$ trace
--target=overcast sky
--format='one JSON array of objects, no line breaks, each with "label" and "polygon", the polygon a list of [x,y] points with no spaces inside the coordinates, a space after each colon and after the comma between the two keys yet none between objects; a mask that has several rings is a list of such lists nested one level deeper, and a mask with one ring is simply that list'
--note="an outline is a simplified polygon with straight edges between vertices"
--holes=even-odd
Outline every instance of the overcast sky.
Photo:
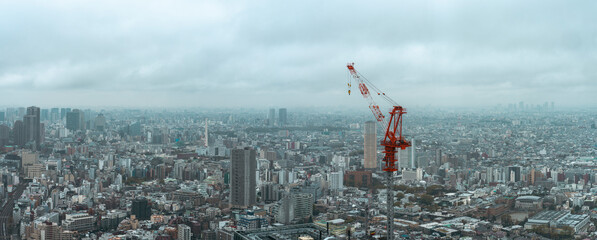
[{"label": "overcast sky", "polygon": [[347,106],[366,109],[366,103],[358,94],[348,95],[346,62],[354,62],[358,70],[396,101],[405,106],[489,106],[524,101],[533,105],[553,101],[559,106],[597,106],[597,1],[470,1],[148,1],[0,1],[0,105],[76,106],[177,107],[280,107]]}]

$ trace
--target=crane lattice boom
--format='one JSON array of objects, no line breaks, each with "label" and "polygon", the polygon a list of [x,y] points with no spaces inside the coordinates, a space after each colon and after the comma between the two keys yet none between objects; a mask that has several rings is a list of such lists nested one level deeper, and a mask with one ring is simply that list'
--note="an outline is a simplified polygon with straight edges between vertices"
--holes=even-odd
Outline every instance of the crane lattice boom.
[{"label": "crane lattice boom", "polygon": [[[398,148],[403,150],[411,146],[411,143],[402,136],[402,115],[406,113],[406,109],[399,105],[376,87],[367,79],[358,72],[354,67],[354,63],[348,63],[347,67],[353,80],[358,84],[360,92],[367,101],[369,105],[369,107],[377,121],[382,127],[382,129],[386,129],[384,138],[380,143],[384,148],[384,156],[383,161],[385,164],[383,170],[387,172],[393,172],[397,171],[396,161],[397,163],[396,154]],[[370,91],[369,87],[374,90],[376,94],[388,102],[393,106],[389,114],[389,120],[387,120],[374,100]],[[351,83],[347,84],[350,88]]]}]

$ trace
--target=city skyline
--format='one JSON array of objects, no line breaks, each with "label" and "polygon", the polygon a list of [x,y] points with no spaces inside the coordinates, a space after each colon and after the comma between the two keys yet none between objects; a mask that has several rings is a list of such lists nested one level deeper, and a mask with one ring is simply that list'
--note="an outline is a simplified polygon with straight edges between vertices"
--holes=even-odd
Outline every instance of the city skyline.
[{"label": "city skyline", "polygon": [[195,2],[179,1],[168,3],[136,1],[126,3],[110,2],[99,4],[65,1],[56,3],[34,2],[0,3],[0,33],[2,37],[0,67],[0,94],[5,105],[37,105],[41,102],[52,105],[66,105],[74,101],[81,106],[172,107],[233,107],[274,105],[294,107],[329,106],[361,106],[360,96],[347,96],[345,63],[355,61],[355,67],[403,106],[469,107],[492,106],[509,100],[540,104],[555,101],[560,106],[572,107],[593,106],[597,103],[595,73],[591,70],[596,61],[594,57],[597,50],[594,31],[588,31],[597,18],[591,11],[596,6],[594,2],[571,5],[559,2],[529,1],[523,3],[504,1],[468,3],[460,1],[430,2],[426,1],[382,3],[311,2],[283,3],[266,1],[248,4],[241,2]]}]

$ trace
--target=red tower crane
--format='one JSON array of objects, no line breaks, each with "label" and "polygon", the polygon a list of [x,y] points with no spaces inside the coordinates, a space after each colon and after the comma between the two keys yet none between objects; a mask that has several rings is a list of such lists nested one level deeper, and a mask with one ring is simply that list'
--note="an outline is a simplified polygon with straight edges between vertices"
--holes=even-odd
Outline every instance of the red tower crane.
[{"label": "red tower crane", "polygon": [[[358,72],[354,67],[354,63],[350,63],[346,65],[353,80],[358,83],[360,92],[367,101],[372,112],[378,123],[381,125],[382,129],[386,129],[384,138],[381,142],[380,145],[384,147],[384,156],[383,161],[385,164],[383,171],[390,172],[397,172],[396,161],[397,163],[396,154],[398,148],[403,150],[411,146],[411,143],[404,138],[402,134],[402,118],[403,114],[406,114],[406,109],[399,105],[376,87],[367,79]],[[380,96],[387,101],[393,106],[389,113],[389,120],[383,115],[379,107],[372,98],[369,87],[374,90],[376,95]],[[349,87],[352,85],[349,81]]]},{"label": "red tower crane", "polygon": [[[358,85],[360,91],[364,98],[368,101],[369,107],[381,128],[386,129],[384,139],[379,143],[384,149],[384,154],[383,161],[385,165],[383,171],[387,172],[387,207],[388,223],[387,227],[388,235],[388,239],[393,240],[393,203],[394,197],[391,190],[393,181],[393,174],[398,170],[396,164],[397,161],[396,157],[397,149],[405,150],[406,148],[411,146],[411,143],[404,138],[402,134],[402,116],[406,113],[406,109],[399,105],[380,90],[354,68],[354,63],[348,63],[347,67],[350,73],[351,77]],[[391,104],[392,106],[387,120],[378,106],[373,99],[372,94],[370,88],[379,96]],[[349,89],[348,92],[350,96],[351,80],[348,84]]]}]

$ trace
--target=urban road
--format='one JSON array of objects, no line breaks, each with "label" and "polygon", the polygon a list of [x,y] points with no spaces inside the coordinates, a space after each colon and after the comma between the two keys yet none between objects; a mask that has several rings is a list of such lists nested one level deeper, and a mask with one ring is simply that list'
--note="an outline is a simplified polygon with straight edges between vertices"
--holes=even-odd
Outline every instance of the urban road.
[{"label": "urban road", "polygon": [[14,206],[16,200],[18,200],[27,186],[29,181],[22,181],[13,192],[8,194],[7,200],[4,205],[0,213],[0,239],[11,239],[12,229],[13,228],[11,223]]}]

